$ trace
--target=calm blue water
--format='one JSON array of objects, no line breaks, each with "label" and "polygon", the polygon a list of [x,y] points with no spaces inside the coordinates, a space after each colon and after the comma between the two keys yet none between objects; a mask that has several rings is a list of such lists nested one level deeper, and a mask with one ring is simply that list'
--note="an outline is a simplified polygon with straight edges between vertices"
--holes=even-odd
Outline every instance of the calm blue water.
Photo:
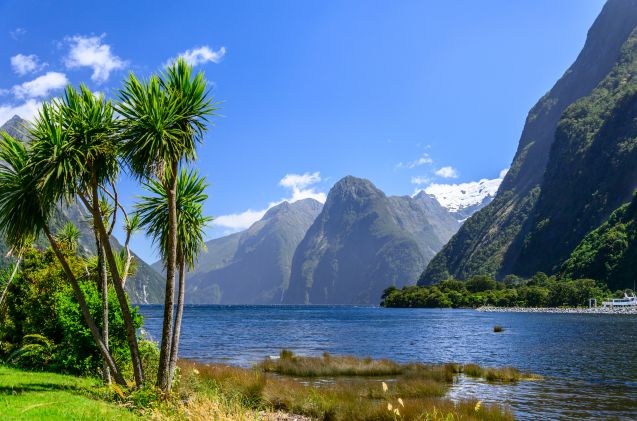
[{"label": "calm blue water", "polygon": [[[514,386],[492,385],[463,378],[450,391],[453,398],[475,397],[487,401],[506,403],[521,419],[637,419],[637,316],[560,314],[482,313],[469,310],[416,309],[387,309],[374,307],[322,306],[187,306],[184,313],[179,357],[208,362],[222,362],[248,367],[268,355],[277,355],[282,348],[288,348],[301,355],[318,355],[323,352],[393,359],[399,361],[476,363],[489,366],[512,366],[544,375],[547,379],[537,382],[522,382]],[[145,319],[145,328],[156,340],[161,335],[162,306],[140,306]],[[494,324],[506,327],[503,333],[492,333]]]}]

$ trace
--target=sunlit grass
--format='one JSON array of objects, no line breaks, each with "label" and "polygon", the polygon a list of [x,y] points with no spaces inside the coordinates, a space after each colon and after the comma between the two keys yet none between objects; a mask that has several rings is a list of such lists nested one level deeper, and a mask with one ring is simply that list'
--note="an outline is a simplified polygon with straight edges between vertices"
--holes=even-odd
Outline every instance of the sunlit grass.
[{"label": "sunlit grass", "polygon": [[[509,420],[514,419],[509,411],[499,405],[485,405],[475,400],[453,402],[445,397],[456,376],[463,370],[463,366],[456,364],[437,365],[417,364],[400,364],[387,360],[375,360],[364,358],[332,356],[325,353],[322,357],[302,357],[285,350],[278,359],[267,359],[251,370],[214,364],[205,365],[187,361],[180,361],[181,376],[176,391],[181,400],[189,403],[182,409],[191,414],[206,411],[205,407],[221,397],[245,409],[243,415],[283,413],[296,414],[319,420]],[[197,400],[188,399],[192,395],[197,395]]]}]

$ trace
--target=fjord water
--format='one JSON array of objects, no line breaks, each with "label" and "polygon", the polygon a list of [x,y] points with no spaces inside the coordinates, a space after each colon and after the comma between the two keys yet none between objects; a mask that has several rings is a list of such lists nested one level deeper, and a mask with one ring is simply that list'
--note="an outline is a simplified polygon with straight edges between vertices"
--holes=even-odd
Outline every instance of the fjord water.
[{"label": "fjord water", "polygon": [[[511,366],[545,376],[544,380],[520,382],[516,385],[496,385],[462,377],[449,393],[455,398],[475,397],[487,402],[503,403],[509,406],[519,419],[584,419],[637,419],[637,316],[588,314],[485,313],[469,310],[413,309],[389,309],[373,307],[327,306],[206,306],[185,307],[179,357],[206,362],[221,362],[248,367],[266,356],[277,355],[282,348],[288,348],[301,355],[319,355],[323,352],[392,359],[402,362],[412,361],[432,363],[471,362],[487,366]],[[156,339],[161,333],[162,306],[147,305],[139,307],[145,319],[145,329]],[[495,325],[502,325],[506,330],[500,334],[492,332]]]}]

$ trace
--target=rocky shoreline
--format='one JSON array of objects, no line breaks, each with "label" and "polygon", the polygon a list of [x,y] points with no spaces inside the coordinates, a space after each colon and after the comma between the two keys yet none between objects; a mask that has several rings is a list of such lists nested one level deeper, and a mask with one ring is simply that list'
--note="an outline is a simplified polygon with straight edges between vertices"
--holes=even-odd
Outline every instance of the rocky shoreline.
[{"label": "rocky shoreline", "polygon": [[504,307],[484,306],[476,309],[477,311],[484,312],[516,313],[558,313],[581,314],[614,314],[637,315],[637,307],[630,307],[626,308],[618,307],[611,308],[611,307],[574,308],[549,308],[527,307]]}]

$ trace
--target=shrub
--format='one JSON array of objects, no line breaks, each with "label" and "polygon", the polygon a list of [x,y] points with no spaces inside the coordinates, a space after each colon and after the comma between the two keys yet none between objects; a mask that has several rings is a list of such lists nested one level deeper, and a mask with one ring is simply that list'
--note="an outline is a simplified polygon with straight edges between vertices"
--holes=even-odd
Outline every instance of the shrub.
[{"label": "shrub", "polygon": [[[71,288],[57,260],[50,250],[41,251],[36,249],[30,249],[25,253],[21,269],[9,288],[5,303],[0,310],[0,341],[5,345],[0,348],[1,358],[13,364],[27,368],[36,368],[75,374],[97,374],[102,366],[102,359],[84,319]],[[115,293],[112,289],[109,293],[109,346],[114,358],[124,373],[132,370],[124,325]],[[95,278],[86,274],[85,262],[74,256],[67,257],[75,273],[84,275],[80,282],[80,286],[84,294],[91,313],[100,329],[102,321],[102,302]],[[132,311],[135,326],[139,328],[143,320],[136,310]],[[38,361],[32,351],[37,348],[42,351],[42,356]]]}]

